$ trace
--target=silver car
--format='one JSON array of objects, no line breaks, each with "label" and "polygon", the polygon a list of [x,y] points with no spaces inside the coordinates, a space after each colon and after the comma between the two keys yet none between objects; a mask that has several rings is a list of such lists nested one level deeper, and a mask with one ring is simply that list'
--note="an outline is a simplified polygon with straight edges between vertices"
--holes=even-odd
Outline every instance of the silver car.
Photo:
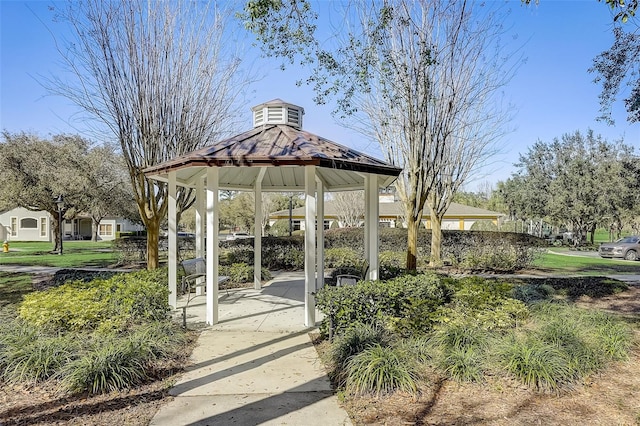
[{"label": "silver car", "polygon": [[601,244],[599,248],[599,255],[604,258],[622,258],[626,260],[640,260],[640,236],[628,236],[614,242]]}]

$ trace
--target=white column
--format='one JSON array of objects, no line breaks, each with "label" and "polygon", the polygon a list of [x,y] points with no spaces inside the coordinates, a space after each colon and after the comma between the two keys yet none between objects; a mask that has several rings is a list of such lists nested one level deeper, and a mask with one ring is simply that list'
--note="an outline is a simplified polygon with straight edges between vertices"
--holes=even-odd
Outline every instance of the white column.
[{"label": "white column", "polygon": [[364,182],[364,244],[364,259],[370,261],[370,253],[371,255],[370,246],[370,228],[371,224],[369,220],[368,209],[368,191],[369,175],[366,175]]},{"label": "white column", "polygon": [[262,181],[267,168],[261,167],[256,180],[254,190],[255,206],[254,229],[254,289],[258,290],[261,289],[261,251],[262,221]]},{"label": "white column", "polygon": [[369,272],[369,280],[377,280],[379,277],[379,263],[378,259],[379,253],[379,240],[378,236],[379,226],[379,200],[377,180],[375,175],[368,174],[365,178],[365,224],[366,222],[365,236],[366,246],[368,250]]},{"label": "white column", "polygon": [[169,304],[174,310],[177,306],[177,195],[176,172],[172,171],[168,173],[168,260]]},{"label": "white column", "polygon": [[[199,178],[196,183],[195,194],[196,199],[195,202],[195,249],[196,251],[195,256],[205,258],[205,231],[206,211],[205,207],[206,195],[204,188],[204,178]],[[203,286],[196,286],[196,295],[202,295],[204,291]],[[202,284],[203,278],[199,278],[197,284]]]},{"label": "white column", "polygon": [[324,260],[324,186],[322,181],[318,179],[317,186],[317,241],[317,267],[316,284],[315,289],[318,290],[324,286],[324,269],[325,265]]},{"label": "white column", "polygon": [[219,255],[218,238],[219,216],[219,204],[218,200],[219,186],[219,171],[217,167],[209,167],[207,170],[207,190],[206,211],[207,217],[206,232],[207,236],[206,259],[206,324],[211,325],[218,323],[218,295],[219,291],[218,280],[218,259]]},{"label": "white column", "polygon": [[315,166],[305,166],[305,298],[305,326],[310,327],[315,326],[315,301],[313,293],[315,289],[316,255],[316,234],[315,230],[316,208],[316,200],[315,189],[316,185],[315,178]]}]

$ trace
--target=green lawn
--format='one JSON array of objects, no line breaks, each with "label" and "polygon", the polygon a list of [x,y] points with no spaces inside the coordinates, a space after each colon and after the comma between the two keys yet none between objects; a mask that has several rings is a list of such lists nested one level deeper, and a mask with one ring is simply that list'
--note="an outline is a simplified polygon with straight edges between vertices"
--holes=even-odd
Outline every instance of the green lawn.
[{"label": "green lawn", "polygon": [[[566,274],[592,276],[611,274],[640,274],[640,262],[633,262],[621,260],[605,259],[598,257],[569,256],[552,252],[546,252],[534,264],[535,268],[543,272],[553,274]],[[561,252],[558,248],[553,250]]]},{"label": "green lawn", "polygon": [[12,273],[0,272],[0,308],[10,304],[14,304],[19,303],[24,295],[32,291],[32,282],[30,274]]},{"label": "green lawn", "polygon": [[112,251],[112,242],[73,241],[65,241],[63,247],[63,255],[51,253],[53,247],[53,243],[37,242],[10,242],[10,253],[0,253],[0,265],[13,264],[64,267],[105,267],[117,263],[117,254]]}]

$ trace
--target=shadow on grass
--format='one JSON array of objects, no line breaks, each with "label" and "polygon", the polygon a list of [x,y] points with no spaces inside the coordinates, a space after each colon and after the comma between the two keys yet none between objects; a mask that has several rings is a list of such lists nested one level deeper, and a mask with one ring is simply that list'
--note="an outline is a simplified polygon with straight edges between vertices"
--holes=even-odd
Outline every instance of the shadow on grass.
[{"label": "shadow on grass", "polygon": [[5,272],[0,272],[0,307],[7,305],[16,304],[22,301],[24,295],[33,291],[31,279],[30,275],[26,274],[9,273]]},{"label": "shadow on grass", "polygon": [[583,273],[587,273],[591,275],[629,274],[637,274],[640,270],[640,262],[628,262],[622,263],[622,261],[613,261],[611,262],[617,262],[610,265],[604,264],[600,264],[586,263],[583,265],[578,264],[573,266],[564,266],[561,268],[545,267],[537,267],[536,270],[543,273],[549,273],[549,274],[561,272],[566,273],[575,273],[579,274]]},{"label": "shadow on grass", "polygon": [[628,285],[624,282],[606,277],[598,276],[587,276],[583,277],[569,277],[565,278],[553,277],[546,277],[538,278],[522,277],[514,280],[515,284],[535,286],[551,286],[554,290],[556,295],[566,297],[571,300],[575,301],[583,296],[587,296],[593,298],[601,298],[621,293],[629,289]]}]

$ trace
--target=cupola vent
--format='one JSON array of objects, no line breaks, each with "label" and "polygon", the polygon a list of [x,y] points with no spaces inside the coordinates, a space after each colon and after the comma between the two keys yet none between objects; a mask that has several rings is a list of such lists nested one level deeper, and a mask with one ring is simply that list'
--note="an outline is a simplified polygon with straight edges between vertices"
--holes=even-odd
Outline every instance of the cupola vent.
[{"label": "cupola vent", "polygon": [[304,113],[304,108],[291,104],[285,102],[280,99],[274,99],[274,100],[258,105],[252,108],[253,114],[253,123],[254,127],[257,127],[265,125],[282,124],[291,126],[301,130],[302,126],[302,117]]}]

